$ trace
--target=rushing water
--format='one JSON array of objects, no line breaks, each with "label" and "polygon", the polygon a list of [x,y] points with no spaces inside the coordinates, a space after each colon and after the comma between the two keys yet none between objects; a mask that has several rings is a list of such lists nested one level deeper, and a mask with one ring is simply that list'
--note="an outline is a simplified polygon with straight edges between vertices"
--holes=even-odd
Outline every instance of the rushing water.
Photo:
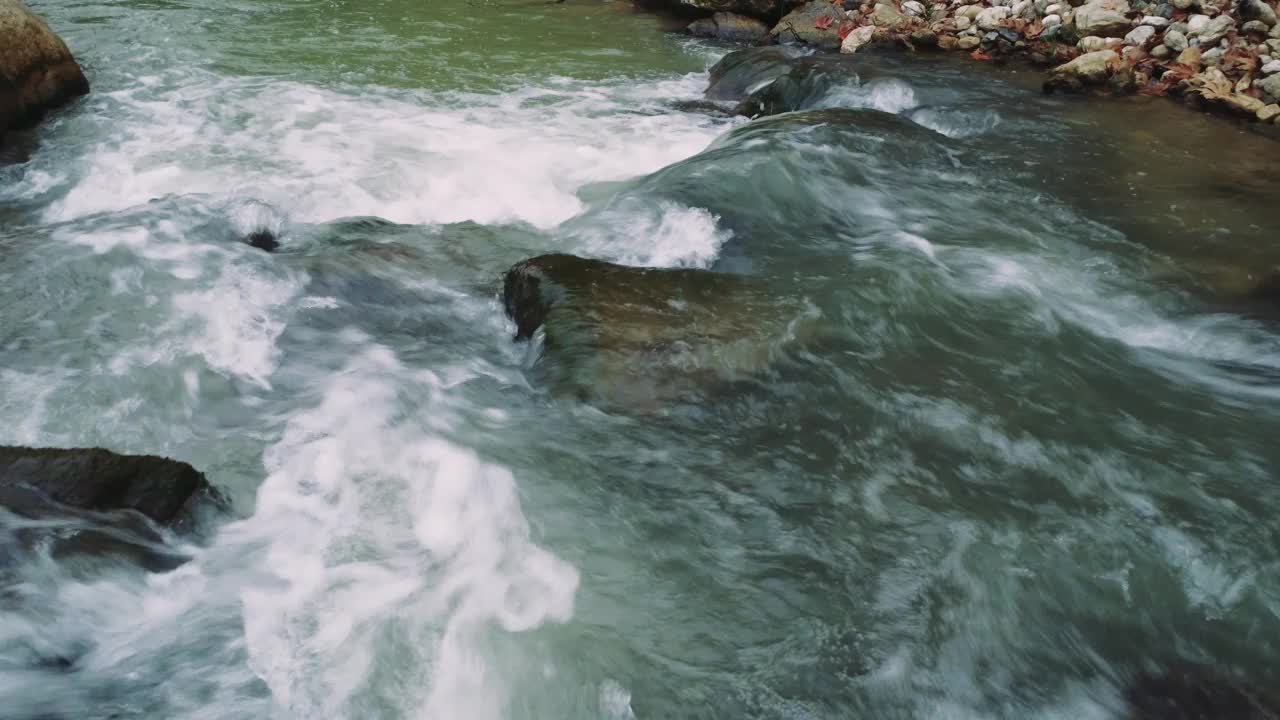
[{"label": "rushing water", "polygon": [[[203,470],[234,504],[177,571],[151,575],[126,563],[68,564],[37,554],[6,570],[0,620],[0,717],[21,718],[1123,718],[1123,688],[1139,673],[1188,662],[1264,688],[1280,682],[1280,339],[1272,312],[1243,293],[1280,259],[1273,214],[1280,197],[1280,146],[1228,124],[1145,101],[1088,102],[1039,97],[1028,74],[938,59],[868,55],[868,80],[811,99],[831,112],[747,121],[679,109],[701,96],[720,48],[674,36],[624,2],[262,0],[34,2],[83,61],[95,92],[26,139],[21,162],[0,167],[0,444],[92,446],[183,458]],[[501,272],[521,259],[553,250],[641,265],[713,268],[753,276],[808,307],[817,335],[777,350],[767,369],[625,411],[554,394],[537,379],[538,347],[515,342],[497,297]],[[282,237],[273,255],[235,240],[264,225]]]}]

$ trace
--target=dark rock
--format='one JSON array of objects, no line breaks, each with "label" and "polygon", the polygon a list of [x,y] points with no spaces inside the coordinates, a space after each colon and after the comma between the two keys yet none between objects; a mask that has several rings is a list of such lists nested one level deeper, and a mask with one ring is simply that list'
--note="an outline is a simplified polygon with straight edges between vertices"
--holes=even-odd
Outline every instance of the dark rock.
[{"label": "dark rock", "polygon": [[856,85],[863,81],[862,72],[858,70],[859,64],[849,60],[848,56],[821,55],[794,60],[788,72],[750,94],[740,102],[735,110],[736,114],[748,117],[759,117],[806,109],[812,107],[829,94],[832,89],[839,85]]},{"label": "dark rock", "polygon": [[935,32],[926,29],[912,32],[910,36],[910,40],[913,46],[919,48],[934,48],[938,46],[938,36]]},{"label": "dark rock", "polygon": [[729,12],[770,21],[774,21],[790,9],[799,4],[796,0],[637,0],[637,4],[644,7],[686,14],[704,14],[720,12]]},{"label": "dark rock", "polygon": [[1280,699],[1274,695],[1230,677],[1223,676],[1208,668],[1185,665],[1157,673],[1142,673],[1126,688],[1124,696],[1131,713],[1130,720],[1280,720]]},{"label": "dark rock", "polygon": [[42,19],[17,0],[0,0],[0,142],[8,130],[32,126],[49,110],[90,91],[87,80],[65,44]]},{"label": "dark rock", "polygon": [[272,231],[265,229],[257,229],[247,234],[243,240],[246,244],[271,253],[279,247],[279,243],[275,235]]},{"label": "dark rock", "polygon": [[1174,15],[1174,7],[1168,3],[1161,3],[1149,14],[1166,19],[1172,20]]},{"label": "dark rock", "polygon": [[1264,0],[1240,0],[1238,12],[1241,19],[1247,21],[1258,21],[1269,28],[1277,25],[1277,16],[1275,10]]},{"label": "dark rock", "polygon": [[568,255],[544,255],[521,262],[504,274],[503,297],[506,313],[516,324],[516,339],[529,339],[541,328],[544,332],[543,357],[538,361],[553,388],[610,405],[649,411],[664,401],[686,396],[701,387],[764,369],[782,345],[807,336],[806,305],[796,300],[772,295],[750,278],[703,270],[630,267]]},{"label": "dark rock", "polygon": [[[204,476],[188,464],[162,457],[121,455],[102,449],[72,449],[0,447],[0,489],[29,488],[58,503],[79,509],[97,511],[134,510],[159,525],[170,525],[183,519],[194,501],[199,497],[218,498]],[[23,507],[10,507],[13,511],[23,515]]]},{"label": "dark rock", "polygon": [[1021,39],[1021,34],[1017,31],[1011,28],[1000,28],[995,31],[998,36],[1011,44],[1018,43]]},{"label": "dark rock", "polygon": [[787,44],[799,42],[827,49],[838,49],[842,43],[838,33],[839,27],[845,18],[841,10],[826,0],[814,0],[785,15],[769,33],[780,43]]},{"label": "dark rock", "polygon": [[751,90],[791,71],[791,60],[805,55],[802,49],[786,46],[771,46],[745,49],[727,54],[710,69],[710,85],[705,94],[709,100],[742,100]]},{"label": "dark rock", "polygon": [[759,20],[745,16],[727,12],[717,12],[712,17],[696,20],[688,26],[689,32],[695,36],[710,37],[733,42],[755,42],[766,36],[769,31],[768,26]]}]

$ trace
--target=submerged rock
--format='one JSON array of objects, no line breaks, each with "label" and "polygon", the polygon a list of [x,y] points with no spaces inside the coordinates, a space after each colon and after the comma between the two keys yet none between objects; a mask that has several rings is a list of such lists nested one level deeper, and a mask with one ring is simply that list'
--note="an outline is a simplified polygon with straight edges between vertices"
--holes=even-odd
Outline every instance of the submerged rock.
[{"label": "submerged rock", "polygon": [[753,90],[791,71],[791,60],[804,55],[804,51],[790,46],[769,46],[739,50],[726,55],[709,70],[710,82],[705,94],[710,100],[741,100]]},{"label": "submerged rock", "polygon": [[245,243],[253,247],[269,252],[276,250],[280,246],[276,235],[272,231],[265,229],[258,229],[247,234],[243,239]]},{"label": "submerged rock", "polygon": [[1125,698],[1130,710],[1131,720],[1280,720],[1280,698],[1232,678],[1221,675],[1208,668],[1185,665],[1159,673],[1142,673],[1126,688]]},{"label": "submerged rock", "polygon": [[17,0],[0,0],[0,141],[6,131],[30,126],[37,122],[45,112],[89,91],[87,80],[65,44],[42,19]]},{"label": "submerged rock", "polygon": [[732,42],[755,42],[766,36],[769,31],[768,26],[760,20],[729,12],[717,12],[713,16],[696,20],[688,26],[689,32],[695,36],[710,37]]},{"label": "submerged rock", "polygon": [[[77,509],[97,511],[134,510],[159,525],[172,525],[185,519],[193,502],[202,497],[216,500],[217,496],[203,475],[187,463],[155,456],[120,455],[103,449],[75,449],[0,447],[0,489],[26,488],[35,490],[52,501]],[[9,508],[21,514],[21,508]]]},{"label": "submerged rock", "polygon": [[553,387],[589,400],[646,411],[704,386],[763,370],[783,346],[805,335],[812,314],[803,302],[771,295],[750,278],[703,270],[630,267],[569,255],[557,254],[536,257],[517,264],[504,275],[503,297],[506,314],[516,323],[516,339],[529,340],[541,328],[544,333],[543,357],[539,360]]},{"label": "submerged rock", "polygon": [[789,71],[751,93],[739,103],[735,110],[736,114],[748,117],[760,117],[807,109],[818,104],[831,93],[836,86],[854,86],[862,84],[864,73],[857,69],[858,65],[841,56],[821,55],[792,61]]}]

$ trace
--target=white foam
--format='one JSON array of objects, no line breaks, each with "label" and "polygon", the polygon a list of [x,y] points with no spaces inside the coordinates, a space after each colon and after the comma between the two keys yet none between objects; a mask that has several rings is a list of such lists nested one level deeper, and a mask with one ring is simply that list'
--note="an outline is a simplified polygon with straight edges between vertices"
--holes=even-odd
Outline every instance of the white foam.
[{"label": "white foam", "polygon": [[663,202],[654,207],[647,207],[632,211],[616,210],[592,217],[592,222],[578,232],[584,254],[612,259],[623,264],[656,267],[705,267],[710,265],[719,254],[722,245],[732,237],[731,232],[718,226],[719,218],[703,208],[693,208],[670,202]]},{"label": "white foam", "polygon": [[906,82],[896,79],[884,79],[870,81],[864,85],[841,85],[831,91],[818,103],[818,107],[838,108],[873,109],[890,113],[899,114],[915,108],[919,105],[912,87]]},{"label": "white foam", "polygon": [[[346,216],[373,215],[404,223],[427,224],[472,221],[488,224],[523,222],[548,229],[583,210],[576,191],[586,183],[621,179],[651,172],[703,149],[722,130],[725,122],[690,113],[633,111],[678,97],[696,97],[705,81],[703,74],[652,84],[558,84],[498,94],[396,94],[363,87],[350,93],[292,82],[220,77],[182,69],[160,83],[141,83],[113,94],[119,108],[108,136],[96,143],[78,167],[61,173],[70,191],[44,213],[49,221],[65,220],[96,212],[120,210],[172,194],[204,193],[216,198],[256,198],[298,221],[319,222]],[[32,170],[30,183],[50,184],[39,168]]]}]

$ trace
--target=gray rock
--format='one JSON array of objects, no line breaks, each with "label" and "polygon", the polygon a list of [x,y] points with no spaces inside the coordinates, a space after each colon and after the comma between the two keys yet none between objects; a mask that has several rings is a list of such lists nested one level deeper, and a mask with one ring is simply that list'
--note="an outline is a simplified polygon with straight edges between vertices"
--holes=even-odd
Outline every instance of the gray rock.
[{"label": "gray rock", "polygon": [[1221,47],[1215,47],[1207,51],[1204,51],[1201,56],[1201,60],[1205,66],[1215,66],[1221,58],[1226,53]]},{"label": "gray rock", "polygon": [[1186,33],[1190,36],[1198,36],[1210,22],[1209,16],[1201,14],[1193,14],[1186,20],[1187,28]]},{"label": "gray rock", "polygon": [[1077,43],[1077,47],[1084,53],[1093,53],[1107,49],[1106,39],[1096,36],[1088,36],[1083,38]]},{"label": "gray rock", "polygon": [[1143,46],[1156,35],[1156,28],[1146,25],[1140,25],[1127,34],[1124,39],[1124,44],[1139,47]]},{"label": "gray rock", "polygon": [[1280,74],[1273,74],[1255,83],[1255,85],[1270,97],[1280,99]]},{"label": "gray rock", "polygon": [[1172,21],[1174,9],[1173,5],[1169,3],[1160,3],[1155,9],[1152,14]]},{"label": "gray rock", "polygon": [[89,85],[81,69],[60,37],[54,33],[42,19],[17,0],[0,0],[0,143],[6,131],[31,126],[47,112],[89,91]]},{"label": "gray rock", "polygon": [[766,36],[770,30],[762,21],[738,14],[726,12],[717,12],[711,17],[697,20],[690,24],[688,28],[689,32],[695,36],[712,37],[727,41],[742,42],[755,42]]},{"label": "gray rock", "polygon": [[1166,29],[1169,31],[1175,31],[1186,35],[1189,31],[1189,27],[1187,22],[1174,22]]},{"label": "gray rock", "polygon": [[1265,75],[1272,75],[1280,72],[1280,60],[1272,60],[1261,67],[1261,73]]},{"label": "gray rock", "polygon": [[1094,0],[1077,9],[1074,18],[1076,28],[1082,36],[1092,35],[1104,37],[1122,37],[1130,31],[1131,23],[1125,14],[1128,10],[1127,4],[1121,1],[1115,2],[1108,0]]},{"label": "gray rock", "polygon": [[134,510],[160,525],[168,525],[180,520],[198,496],[216,497],[204,476],[188,464],[162,457],[121,455],[102,449],[72,449],[0,447],[0,488],[29,488],[57,503],[82,510],[101,511]]},{"label": "gray rock", "polygon": [[1198,0],[1170,0],[1173,7],[1182,11],[1186,11],[1199,6]]},{"label": "gray rock", "polygon": [[1115,65],[1120,59],[1118,54],[1111,50],[1101,50],[1083,54],[1069,62],[1052,69],[1045,83],[1045,90],[1065,89],[1078,91],[1087,86],[1096,86],[1105,84],[1111,75]]},{"label": "gray rock", "polygon": [[1162,44],[1174,53],[1179,53],[1186,49],[1189,45],[1187,38],[1184,34],[1175,30],[1171,30],[1165,33]]},{"label": "gray rock", "polygon": [[[800,42],[828,49],[840,48],[841,40],[838,35],[838,27],[844,19],[843,11],[824,0],[814,0],[788,13],[769,33],[782,44]],[[824,17],[829,24],[825,29],[817,26]]]},{"label": "gray rock", "polygon": [[1001,22],[1009,17],[1011,12],[1009,7],[998,6],[996,7],[986,8],[979,13],[976,19],[976,23],[979,29],[986,31],[991,31],[999,27]]},{"label": "gray rock", "polygon": [[1240,18],[1247,21],[1254,20],[1262,22],[1269,28],[1277,25],[1277,16],[1275,10],[1264,0],[1239,0],[1238,13]]},{"label": "gray rock", "polygon": [[791,71],[791,61],[803,55],[803,49],[786,46],[768,46],[739,50],[726,55],[709,70],[710,82],[705,94],[708,99],[726,101],[744,99],[752,89],[766,85]]},{"label": "gray rock", "polygon": [[1062,22],[1062,18],[1056,14],[1046,15],[1042,20],[1042,27],[1048,28],[1060,25]]},{"label": "gray rock", "polygon": [[1266,24],[1259,20],[1251,20],[1244,23],[1241,27],[1241,32],[1246,33],[1255,33],[1263,35],[1267,34],[1269,28]]},{"label": "gray rock", "polygon": [[1170,48],[1162,44],[1155,47],[1151,50],[1151,56],[1161,60],[1166,59],[1172,55]]},{"label": "gray rock", "polygon": [[925,15],[927,11],[924,5],[916,0],[906,0],[901,6],[903,12],[907,15],[915,17],[921,17]]},{"label": "gray rock", "polygon": [[1148,26],[1159,29],[1165,28],[1170,24],[1170,20],[1161,16],[1153,15],[1143,16],[1141,21],[1141,25]]},{"label": "gray rock", "polygon": [[1221,15],[1210,20],[1197,34],[1202,46],[1215,44],[1234,28],[1235,24],[1234,20],[1228,15]]},{"label": "gray rock", "polygon": [[1280,39],[1270,39],[1266,41],[1267,46],[1271,49],[1272,54],[1275,55],[1280,54]]}]

